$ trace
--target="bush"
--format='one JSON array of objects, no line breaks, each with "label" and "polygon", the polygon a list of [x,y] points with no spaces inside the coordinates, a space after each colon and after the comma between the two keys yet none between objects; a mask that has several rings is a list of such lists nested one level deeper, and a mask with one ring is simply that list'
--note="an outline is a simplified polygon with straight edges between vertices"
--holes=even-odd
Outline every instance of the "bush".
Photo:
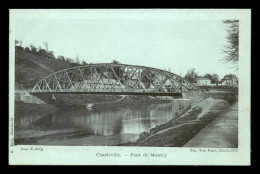
[{"label": "bush", "polygon": [[64,61],[65,61],[65,57],[63,56],[58,56],[57,59]]},{"label": "bush", "polygon": [[23,47],[17,46],[15,48],[16,51],[23,51],[24,50]]},{"label": "bush", "polygon": [[54,52],[53,51],[49,51],[47,54],[48,57],[54,59],[55,59]]},{"label": "bush", "polygon": [[47,54],[46,50],[42,49],[41,50],[40,49],[38,53],[43,56],[47,56]]},{"label": "bush", "polygon": [[225,95],[224,99],[228,101],[229,103],[233,103],[237,101],[237,96],[234,94],[230,94],[232,95]]},{"label": "bush", "polygon": [[30,45],[31,51],[36,53],[37,51],[36,47],[32,45]]},{"label": "bush", "polygon": [[74,60],[70,58],[66,58],[66,61],[70,63],[75,63],[75,61]]},{"label": "bush", "polygon": [[83,65],[87,65],[87,63],[83,60],[81,64]]},{"label": "bush", "polygon": [[31,50],[27,47],[26,46],[25,51],[29,52]]}]

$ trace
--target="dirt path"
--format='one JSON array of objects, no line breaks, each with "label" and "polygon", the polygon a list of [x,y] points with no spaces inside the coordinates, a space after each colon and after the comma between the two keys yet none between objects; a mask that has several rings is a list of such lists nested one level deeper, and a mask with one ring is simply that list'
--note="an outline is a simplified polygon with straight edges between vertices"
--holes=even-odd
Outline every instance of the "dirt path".
[{"label": "dirt path", "polygon": [[238,144],[238,104],[237,102],[232,105],[226,110],[222,113],[214,120],[203,129],[194,137],[187,143],[183,146],[186,147],[202,147],[223,148],[237,148]]}]

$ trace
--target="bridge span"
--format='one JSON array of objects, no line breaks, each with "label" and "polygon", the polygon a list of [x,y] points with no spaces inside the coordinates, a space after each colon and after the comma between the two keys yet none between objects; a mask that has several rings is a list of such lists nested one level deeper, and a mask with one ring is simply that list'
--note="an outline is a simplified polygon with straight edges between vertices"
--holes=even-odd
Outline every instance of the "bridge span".
[{"label": "bridge span", "polygon": [[190,90],[199,89],[198,87],[186,79],[179,76],[173,73],[155,68],[135,65],[102,63],[100,64],[89,64],[66,69],[55,72],[43,78],[35,85],[31,91],[31,94],[36,96],[46,102],[61,105],[80,103],[89,103],[89,101],[95,99],[89,95],[104,95],[109,96],[108,100],[114,99],[117,100],[117,95],[137,95],[160,96],[166,96],[181,97],[183,92]]}]

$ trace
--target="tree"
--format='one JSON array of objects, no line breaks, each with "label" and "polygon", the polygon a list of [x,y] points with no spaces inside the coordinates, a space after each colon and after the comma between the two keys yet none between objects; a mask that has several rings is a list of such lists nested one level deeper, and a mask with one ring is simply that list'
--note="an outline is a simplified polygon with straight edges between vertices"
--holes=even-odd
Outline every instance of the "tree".
[{"label": "tree", "polygon": [[19,43],[20,43],[20,47],[22,47],[22,40],[20,40]]},{"label": "tree", "polygon": [[110,63],[116,64],[120,64],[120,62],[115,59],[112,59],[114,60]]},{"label": "tree", "polygon": [[26,46],[25,51],[29,52],[31,50],[27,47]]},{"label": "tree", "polygon": [[60,55],[56,58],[63,61],[65,61],[65,57],[64,56],[60,56]]},{"label": "tree", "polygon": [[48,51],[48,42],[43,42],[44,46],[45,45],[47,53]]},{"label": "tree", "polygon": [[77,54],[76,59],[76,63],[79,64],[80,64],[79,57]]},{"label": "tree", "polygon": [[37,52],[37,50],[35,46],[31,44],[30,47],[32,52]]},{"label": "tree", "polygon": [[17,40],[15,40],[15,46],[20,42]]},{"label": "tree", "polygon": [[212,75],[208,74],[205,74],[204,77],[210,79],[212,82],[213,77],[212,79]]},{"label": "tree", "polygon": [[227,45],[225,45],[225,47],[223,51],[226,55],[224,59],[223,59],[225,63],[233,62],[236,66],[235,66],[238,70],[239,52],[239,20],[225,20],[222,22],[228,26],[226,40],[227,38]]},{"label": "tree", "polygon": [[83,65],[87,65],[87,63],[83,60],[81,64]]},{"label": "tree", "polygon": [[40,49],[39,52],[39,54],[43,56],[47,56],[47,53],[45,49]]},{"label": "tree", "polygon": [[75,61],[74,60],[70,58],[66,58],[66,61],[70,63],[75,63]]},{"label": "tree", "polygon": [[188,69],[187,74],[185,76],[186,79],[192,82],[194,82],[195,78],[198,76],[197,73],[196,71],[195,73],[195,68],[190,68],[192,69]]},{"label": "tree", "polygon": [[210,79],[212,84],[218,83],[219,79],[219,76],[216,74],[211,74],[213,75],[209,74],[205,74],[204,77]]},{"label": "tree", "polygon": [[55,59],[54,52],[53,51],[49,51],[47,54],[48,57],[51,58]]},{"label": "tree", "polygon": [[219,80],[219,76],[216,74],[212,74],[212,76],[213,82],[211,83],[215,83],[218,84]]}]

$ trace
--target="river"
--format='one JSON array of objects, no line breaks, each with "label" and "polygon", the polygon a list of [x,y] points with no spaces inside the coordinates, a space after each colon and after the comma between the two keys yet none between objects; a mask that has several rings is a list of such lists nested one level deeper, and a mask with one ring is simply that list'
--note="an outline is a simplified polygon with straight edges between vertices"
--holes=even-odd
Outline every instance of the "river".
[{"label": "river", "polygon": [[96,109],[91,110],[87,109],[81,109],[75,110],[71,109],[65,111],[60,109],[58,112],[52,114],[42,115],[36,115],[28,116],[24,115],[19,117],[15,120],[15,144],[46,145],[73,145],[77,146],[88,145],[95,146],[116,145],[137,140],[141,132],[148,131],[157,125],[165,123],[173,118],[191,103],[187,100],[174,100],[170,103],[153,104],[137,106],[126,106],[118,108]]}]

